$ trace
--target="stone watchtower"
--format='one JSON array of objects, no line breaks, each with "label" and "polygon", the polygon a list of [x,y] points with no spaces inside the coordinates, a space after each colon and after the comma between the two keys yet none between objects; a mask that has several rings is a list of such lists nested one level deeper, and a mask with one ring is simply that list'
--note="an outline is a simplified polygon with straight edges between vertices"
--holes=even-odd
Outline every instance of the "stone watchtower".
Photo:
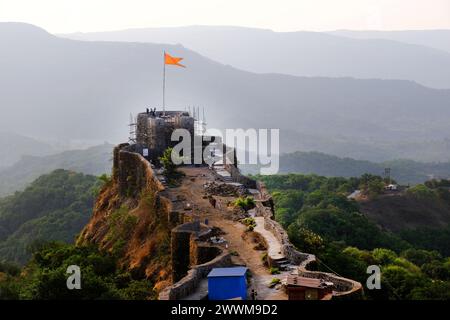
[{"label": "stone watchtower", "polygon": [[195,119],[188,114],[190,113],[183,111],[159,111],[147,109],[147,112],[139,113],[137,117],[136,128],[136,143],[137,151],[142,154],[144,149],[148,149],[148,157],[145,153],[144,155],[150,160],[156,161],[168,147],[172,147],[176,142],[171,142],[171,136],[173,131],[180,128],[188,130],[193,138],[194,134],[194,125]]}]

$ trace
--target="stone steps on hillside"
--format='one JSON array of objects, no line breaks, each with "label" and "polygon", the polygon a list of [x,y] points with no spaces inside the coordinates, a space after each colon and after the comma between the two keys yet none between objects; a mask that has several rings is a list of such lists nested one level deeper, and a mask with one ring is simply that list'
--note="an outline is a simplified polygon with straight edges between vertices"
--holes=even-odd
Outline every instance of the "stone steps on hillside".
[{"label": "stone steps on hillside", "polygon": [[274,262],[278,267],[280,271],[289,271],[294,269],[296,267],[290,263],[290,261],[285,258],[281,258],[281,259],[274,260]]}]

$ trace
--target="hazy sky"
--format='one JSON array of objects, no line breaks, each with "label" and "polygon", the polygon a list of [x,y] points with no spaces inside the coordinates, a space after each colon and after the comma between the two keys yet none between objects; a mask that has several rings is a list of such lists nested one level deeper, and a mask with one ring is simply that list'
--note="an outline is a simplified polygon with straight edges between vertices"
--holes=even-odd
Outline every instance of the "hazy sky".
[{"label": "hazy sky", "polygon": [[102,31],[136,27],[154,27],[196,25],[232,25],[267,28],[279,31],[310,30],[359,29],[398,30],[407,29],[450,29],[450,0],[156,0],[0,0],[0,21],[18,21],[31,23],[40,26],[53,33],[60,33],[80,31]]}]

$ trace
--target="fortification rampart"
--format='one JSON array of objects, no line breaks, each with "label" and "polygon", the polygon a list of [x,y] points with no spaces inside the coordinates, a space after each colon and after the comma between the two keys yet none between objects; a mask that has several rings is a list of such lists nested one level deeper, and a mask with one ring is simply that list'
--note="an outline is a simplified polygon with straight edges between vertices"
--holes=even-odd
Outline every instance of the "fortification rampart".
[{"label": "fortification rampart", "polygon": [[129,197],[138,196],[142,190],[147,190],[155,193],[163,191],[165,189],[161,182],[157,178],[155,173],[149,161],[146,160],[141,154],[130,151],[132,147],[128,144],[121,144],[114,148],[113,178],[117,180],[120,195]]},{"label": "fortification rampart", "polygon": [[139,198],[143,193],[151,195],[155,198],[155,205],[161,207],[161,203],[164,203],[164,210],[156,210],[168,217],[162,218],[170,229],[171,278],[174,284],[163,290],[160,294],[160,299],[180,299],[194,292],[197,288],[199,283],[209,272],[212,268],[231,265],[231,255],[220,248],[199,240],[209,229],[198,221],[194,221],[183,223],[183,212],[173,211],[176,207],[170,199],[168,191],[160,181],[150,162],[135,150],[135,146],[125,143],[114,147],[113,172],[113,178],[117,186],[119,195],[123,198]]},{"label": "fortification rampart", "polygon": [[194,266],[193,268],[189,270],[186,276],[172,286],[168,287],[162,291],[159,295],[159,300],[176,300],[181,299],[187,296],[196,291],[199,284],[208,274],[213,268],[230,266],[232,264],[231,257],[230,253],[224,251],[218,256],[212,260],[206,263],[199,265]]},{"label": "fortification rampart", "polygon": [[[270,194],[264,184],[258,181],[256,182],[256,187],[260,193],[261,200],[257,202],[256,215],[264,217],[264,228],[272,232],[272,233],[281,244],[281,252],[290,263],[298,266],[297,268],[300,276],[322,279],[326,281],[334,283],[333,291],[334,289],[333,296],[341,298],[358,297],[362,294],[362,287],[360,283],[346,278],[340,277],[334,274],[324,272],[307,270],[317,264],[315,255],[301,252],[296,249],[294,245],[290,241],[288,235],[282,226],[278,222],[274,220],[274,207],[273,200]],[[276,264],[276,259],[272,259],[268,256],[269,264]]]},{"label": "fortification rampart", "polygon": [[[178,217],[178,213],[171,214],[173,205],[169,199],[164,198],[168,226],[173,227],[171,231],[171,253],[172,279],[174,284],[161,291],[159,299],[163,300],[182,299],[197,290],[199,284],[214,267],[231,266],[231,255],[227,252],[199,240],[199,236],[205,231],[199,222],[191,222],[180,224],[183,220]],[[274,207],[272,198],[264,185],[242,175],[235,166],[230,165],[225,168],[230,172],[233,181],[242,183],[248,188],[255,188],[259,190],[261,198],[257,203],[257,215],[264,217],[264,228],[272,232],[281,244],[282,253],[291,264],[297,265],[299,274],[306,277],[318,278],[334,283],[334,297],[346,297],[361,292],[361,285],[357,282],[328,273],[308,270],[316,261],[315,255],[299,252],[290,241],[286,232],[281,225],[274,220]],[[141,154],[134,152],[130,144],[121,144],[114,149],[114,163],[113,178],[117,181],[120,197],[137,197],[144,191],[155,195],[159,199],[166,189],[158,179],[150,163]]]},{"label": "fortification rampart", "polygon": [[256,181],[248,177],[241,174],[239,169],[233,164],[226,164],[225,166],[225,170],[227,170],[230,174],[233,181],[234,182],[243,184],[246,188],[255,189],[256,189],[257,185]]},{"label": "fortification rampart", "polygon": [[[115,251],[119,258],[120,265],[138,277],[145,277],[156,283],[167,281],[166,275],[159,276],[155,270],[170,270],[170,266],[165,259],[151,259],[156,255],[165,255],[155,244],[160,239],[165,239],[170,232],[170,213],[172,209],[172,204],[170,200],[162,195],[164,187],[158,179],[150,163],[139,154],[129,151],[129,144],[121,144],[114,148],[112,179],[107,183],[101,191],[94,206],[93,214],[88,224],[84,228],[77,240],[77,244],[95,244],[105,251]],[[111,220],[113,215],[121,217],[115,221]],[[127,225],[124,221],[130,221]]]},{"label": "fortification rampart", "polygon": [[207,230],[206,226],[203,226],[197,221],[182,224],[172,229],[171,234],[172,279],[174,284],[168,287],[160,293],[159,298],[161,300],[181,299],[196,291],[200,282],[204,279],[211,270],[216,267],[223,267],[231,265],[231,256],[227,251],[223,251],[220,247],[204,242],[199,239]]}]

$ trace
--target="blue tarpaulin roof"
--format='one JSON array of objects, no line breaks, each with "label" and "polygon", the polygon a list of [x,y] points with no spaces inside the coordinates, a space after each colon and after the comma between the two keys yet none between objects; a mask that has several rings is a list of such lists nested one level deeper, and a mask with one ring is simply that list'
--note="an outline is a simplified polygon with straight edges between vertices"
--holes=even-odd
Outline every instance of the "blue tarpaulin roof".
[{"label": "blue tarpaulin roof", "polygon": [[215,268],[208,274],[207,278],[214,277],[228,277],[243,276],[246,274],[247,268],[245,267],[232,267],[228,268]]}]

